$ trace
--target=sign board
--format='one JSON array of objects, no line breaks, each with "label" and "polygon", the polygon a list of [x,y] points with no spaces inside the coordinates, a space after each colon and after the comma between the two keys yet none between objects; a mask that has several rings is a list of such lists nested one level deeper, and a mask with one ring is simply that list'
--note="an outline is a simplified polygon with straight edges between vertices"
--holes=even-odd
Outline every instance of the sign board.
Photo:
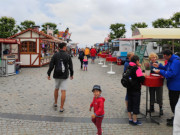
[{"label": "sign board", "polygon": [[136,49],[135,54],[139,56],[140,62],[141,64],[143,60],[143,59],[146,49],[147,46],[145,45],[140,45],[142,46],[137,46]]}]

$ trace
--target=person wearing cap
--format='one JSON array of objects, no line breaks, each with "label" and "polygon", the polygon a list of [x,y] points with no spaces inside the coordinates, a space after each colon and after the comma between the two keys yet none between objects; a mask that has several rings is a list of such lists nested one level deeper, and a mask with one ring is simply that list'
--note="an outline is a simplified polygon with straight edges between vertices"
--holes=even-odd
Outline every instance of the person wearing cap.
[{"label": "person wearing cap", "polygon": [[92,121],[95,125],[97,129],[98,133],[97,131],[97,135],[102,135],[102,131],[101,127],[102,121],[104,117],[105,112],[104,111],[104,106],[105,98],[101,96],[101,91],[102,93],[101,87],[98,85],[94,85],[92,91],[94,95],[94,97],[92,103],[91,102],[89,110],[90,112],[93,106],[94,110],[94,114],[90,117],[92,117]]}]

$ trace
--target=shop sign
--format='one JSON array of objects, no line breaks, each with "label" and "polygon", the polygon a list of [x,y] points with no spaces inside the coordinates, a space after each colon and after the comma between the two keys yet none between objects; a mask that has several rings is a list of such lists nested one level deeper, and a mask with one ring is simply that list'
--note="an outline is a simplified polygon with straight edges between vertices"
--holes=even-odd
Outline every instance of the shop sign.
[{"label": "shop sign", "polygon": [[13,61],[7,61],[7,65],[14,65],[15,63],[14,59]]}]

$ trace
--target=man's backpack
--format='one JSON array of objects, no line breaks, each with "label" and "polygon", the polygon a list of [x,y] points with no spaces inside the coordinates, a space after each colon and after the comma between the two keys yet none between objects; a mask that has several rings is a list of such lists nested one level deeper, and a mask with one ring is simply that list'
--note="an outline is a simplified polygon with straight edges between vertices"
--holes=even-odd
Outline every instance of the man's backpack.
[{"label": "man's backpack", "polygon": [[61,76],[62,75],[65,73],[65,64],[63,60],[64,59],[59,59],[57,65],[56,69],[56,73]]}]

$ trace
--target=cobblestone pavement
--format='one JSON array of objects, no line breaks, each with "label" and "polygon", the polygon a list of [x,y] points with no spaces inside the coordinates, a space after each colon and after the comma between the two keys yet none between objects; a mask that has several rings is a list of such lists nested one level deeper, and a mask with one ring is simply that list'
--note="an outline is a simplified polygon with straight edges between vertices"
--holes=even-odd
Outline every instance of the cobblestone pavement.
[{"label": "cobblestone pavement", "polygon": [[[48,66],[37,68],[22,68],[22,72],[17,75],[6,77],[1,77],[0,80],[0,135],[96,135],[96,129],[90,119],[92,112],[89,112],[89,106],[92,100],[93,96],[91,91],[94,84],[99,84],[102,88],[102,94],[105,98],[105,118],[102,127],[104,132],[103,135],[142,135],[172,135],[172,127],[166,127],[166,119],[172,116],[170,109],[168,97],[168,91],[165,85],[164,87],[163,98],[163,103],[164,115],[159,119],[160,125],[153,123],[151,123],[149,119],[144,119],[142,114],[137,117],[142,118],[143,126],[132,126],[128,124],[128,118],[125,106],[124,100],[126,92],[125,88],[123,88],[120,82],[123,66],[113,65],[113,70],[117,73],[114,75],[110,75],[106,73],[110,70],[110,66],[103,68],[99,65],[97,59],[95,64],[91,64],[89,60],[88,71],[84,71],[80,70],[80,63],[76,56],[73,59],[75,75],[73,80],[69,80],[69,84],[67,92],[67,96],[65,104],[65,111],[61,114],[58,109],[54,110],[52,106],[53,102],[54,80],[48,81],[46,71],[47,73]],[[141,106],[140,112],[145,113],[145,100],[146,90],[144,86],[142,87]],[[155,106],[156,114],[158,114],[158,104]]]}]

